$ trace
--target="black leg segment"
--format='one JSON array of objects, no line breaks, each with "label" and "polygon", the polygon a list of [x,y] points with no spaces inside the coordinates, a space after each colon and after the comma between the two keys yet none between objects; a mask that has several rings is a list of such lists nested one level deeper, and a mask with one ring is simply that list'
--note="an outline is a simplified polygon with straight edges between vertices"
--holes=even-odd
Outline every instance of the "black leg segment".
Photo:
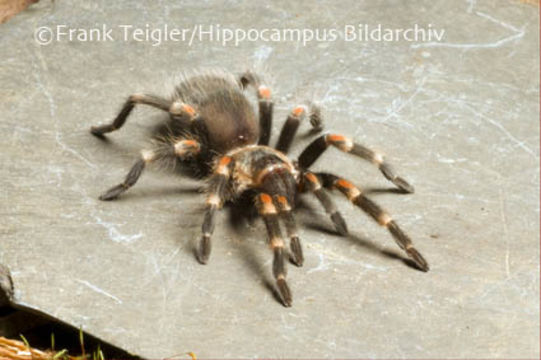
[{"label": "black leg segment", "polygon": [[257,196],[256,201],[258,211],[264,222],[267,230],[268,238],[273,254],[273,274],[276,280],[277,287],[280,294],[283,305],[289,308],[292,304],[292,299],[291,292],[287,284],[286,279],[287,274],[285,261],[284,260],[284,244],[279,226],[278,213],[271,196],[265,193],[262,193]]},{"label": "black leg segment", "polygon": [[304,260],[302,248],[298,233],[297,227],[295,219],[293,215],[292,209],[286,197],[278,194],[275,198],[277,207],[279,210],[280,215],[285,225],[287,235],[290,240],[290,246],[291,254],[290,258],[293,263],[297,266],[302,266]]},{"label": "black leg segment", "polygon": [[364,195],[361,190],[348,181],[331,174],[325,173],[317,173],[317,176],[322,179],[322,184],[326,187],[337,189],[342,193],[354,204],[375,220],[380,225],[387,228],[400,248],[405,251],[410,258],[414,261],[418,268],[425,272],[429,270],[429,266],[427,262],[419,252],[415,249],[411,240],[408,235],[403,232],[389,214],[376,203]]},{"label": "black leg segment", "polygon": [[329,146],[333,146],[344,152],[352,154],[371,162],[378,167],[385,177],[392,182],[403,191],[409,193],[414,193],[414,188],[408,182],[401,177],[397,175],[390,165],[385,161],[383,156],[359,144],[355,143],[350,139],[341,135],[331,134],[327,134],[321,136],[308,145],[306,149],[301,154],[298,159],[299,165],[302,169],[308,169],[321,155]]},{"label": "black leg segment", "polygon": [[334,225],[336,230],[340,235],[344,236],[348,234],[348,230],[347,225],[341,214],[337,209],[335,203],[322,186],[317,176],[312,173],[308,172],[304,174],[304,180],[306,184],[308,189],[313,193],[324,208],[326,212],[330,217]]},{"label": "black leg segment", "polygon": [[91,134],[98,136],[102,136],[107,133],[120,129],[124,124],[136,104],[145,104],[160,109],[164,111],[168,111],[172,103],[171,101],[152,95],[136,94],[129,97],[124,104],[120,112],[112,123],[98,126],[91,127]]},{"label": "black leg segment", "polygon": [[215,217],[217,210],[221,209],[226,198],[227,192],[227,186],[234,163],[231,157],[223,156],[217,163],[213,173],[209,180],[209,184],[207,188],[208,195],[206,203],[205,214],[204,220],[202,226],[202,235],[200,239],[197,254],[198,261],[202,264],[207,264],[211,250],[211,237],[214,231],[215,223]]}]

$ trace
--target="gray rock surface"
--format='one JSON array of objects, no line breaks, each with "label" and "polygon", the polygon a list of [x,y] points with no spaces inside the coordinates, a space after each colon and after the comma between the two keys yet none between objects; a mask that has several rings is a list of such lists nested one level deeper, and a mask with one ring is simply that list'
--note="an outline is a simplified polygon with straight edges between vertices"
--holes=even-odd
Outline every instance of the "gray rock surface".
[{"label": "gray rock surface", "polygon": [[[281,357],[442,358],[539,358],[539,8],[527,1],[348,1],[245,3],[238,1],[169,2],[165,1],[42,1],[0,27],[0,103],[2,147],[0,263],[10,267],[17,302],[37,309],[87,331],[133,353],[154,359],[192,352],[201,358]],[[310,98],[324,106],[325,127],[385,152],[400,173],[416,186],[415,195],[400,195],[385,190],[393,187],[371,165],[331,149],[314,167],[337,172],[361,186],[395,217],[430,263],[432,270],[426,274],[409,267],[389,234],[342,198],[336,197],[351,230],[350,238],[337,237],[327,216],[309,195],[297,215],[306,258],[304,268],[289,267],[289,280],[295,301],[292,308],[281,307],[272,294],[271,258],[260,219],[234,228],[228,208],[219,215],[210,264],[201,267],[193,257],[194,242],[199,236],[204,196],[198,192],[201,183],[166,171],[147,171],[135,187],[116,202],[100,202],[99,194],[122,179],[145,143],[147,130],[161,118],[159,111],[139,106],[124,128],[102,141],[88,134],[88,127],[112,120],[128,94],[144,91],[168,94],[176,73],[199,67],[221,67],[237,72],[253,67],[266,69],[272,78],[275,106],[274,140],[290,108]],[[245,41],[224,46],[210,40],[183,42],[124,41],[119,24],[144,28],[147,23],[152,28],[219,24],[225,28],[336,28],[342,32],[336,41],[282,42]],[[361,24],[403,29],[417,25],[446,31],[442,41],[344,41],[344,25]],[[64,36],[43,47],[35,43],[34,32],[42,26],[88,29],[104,25],[114,29],[114,41],[69,41]],[[291,154],[298,154],[309,141],[306,123]]]}]

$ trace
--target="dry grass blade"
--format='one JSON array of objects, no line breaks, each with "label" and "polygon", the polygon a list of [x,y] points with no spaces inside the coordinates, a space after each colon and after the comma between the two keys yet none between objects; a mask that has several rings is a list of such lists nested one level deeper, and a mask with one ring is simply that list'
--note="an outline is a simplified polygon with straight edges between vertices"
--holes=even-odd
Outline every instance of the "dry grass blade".
[{"label": "dry grass blade", "polygon": [[55,353],[48,351],[43,351],[36,349],[32,348],[26,344],[22,341],[9,339],[0,336],[0,360],[48,360],[53,359]]}]

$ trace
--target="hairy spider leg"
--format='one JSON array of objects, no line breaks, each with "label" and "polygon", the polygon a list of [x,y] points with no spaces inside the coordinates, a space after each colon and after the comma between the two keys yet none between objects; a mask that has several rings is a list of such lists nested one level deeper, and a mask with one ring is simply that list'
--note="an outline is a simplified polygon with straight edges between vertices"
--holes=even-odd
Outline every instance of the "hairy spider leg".
[{"label": "hairy spider leg", "polygon": [[352,154],[371,162],[377,166],[386,178],[392,182],[403,191],[409,193],[414,193],[414,188],[406,180],[396,174],[391,165],[387,163],[382,155],[354,142],[349,138],[341,135],[333,134],[327,134],[321,136],[308,145],[298,158],[299,166],[303,169],[308,169],[320,156],[329,146],[333,146],[344,152]]},{"label": "hairy spider leg", "polygon": [[260,145],[268,145],[270,141],[273,117],[273,107],[274,105],[271,98],[271,91],[269,87],[262,83],[260,76],[252,72],[246,72],[240,76],[239,81],[243,89],[250,85],[257,89],[257,93],[259,112],[260,137],[258,143]]},{"label": "hairy spider leg", "polygon": [[419,252],[415,249],[411,240],[408,235],[404,233],[388,213],[384,210],[376,203],[371,200],[364,195],[361,190],[348,181],[332,174],[324,173],[316,173],[324,187],[338,190],[346,196],[350,202],[361,209],[376,221],[380,225],[387,228],[392,235],[398,246],[407,253],[407,254],[421,270],[425,272],[429,270],[429,266],[427,262]]},{"label": "hairy spider leg", "polygon": [[191,139],[180,139],[172,143],[165,145],[167,146],[166,150],[158,148],[150,150],[142,150],[140,157],[131,168],[123,182],[111,188],[99,197],[100,200],[112,200],[116,198],[135,184],[139,178],[147,164],[154,162],[169,156],[175,156],[183,160],[196,155],[201,151],[201,146],[198,141]]},{"label": "hairy spider leg", "polygon": [[269,242],[274,255],[273,262],[273,273],[284,306],[289,307],[292,305],[292,299],[291,292],[287,284],[286,279],[287,272],[284,257],[284,244],[278,220],[278,213],[271,196],[266,193],[261,193],[256,196],[256,204],[260,215],[265,223]]},{"label": "hairy spider leg", "polygon": [[336,231],[340,234],[344,236],[348,234],[348,230],[347,225],[341,214],[338,210],[334,202],[322,186],[318,178],[314,174],[310,172],[306,172],[304,175],[304,179],[307,189],[315,195],[318,200],[324,208],[326,212],[330,217],[335,227]]},{"label": "hairy spider leg", "polygon": [[[286,154],[288,153],[301,122],[303,121],[307,113],[306,107],[301,105],[294,108],[288,116],[282,128],[277,142],[275,148],[276,149]],[[321,117],[320,109],[315,104],[311,104],[308,111],[311,125],[312,125],[314,131],[318,132],[322,130]]]},{"label": "hairy spider leg", "polygon": [[209,180],[207,189],[208,195],[206,202],[205,214],[202,226],[202,235],[199,243],[197,255],[198,261],[203,264],[207,264],[211,251],[211,237],[214,231],[215,225],[215,215],[217,210],[221,209],[225,200],[227,192],[227,185],[230,178],[232,170],[234,166],[234,160],[228,156],[224,156],[219,159]]},{"label": "hairy spider leg", "polygon": [[274,198],[276,206],[283,221],[285,225],[287,235],[290,240],[290,248],[291,252],[290,259],[296,266],[302,266],[304,259],[301,243],[299,238],[298,233],[296,222],[293,214],[292,209],[286,197],[282,195],[275,195]]},{"label": "hairy spider leg", "polygon": [[128,97],[119,113],[111,123],[98,126],[92,126],[90,131],[93,135],[102,136],[107,133],[120,129],[124,124],[136,104],[142,104],[151,106],[162,110],[168,112],[173,102],[157,96],[144,94],[135,94]]},{"label": "hairy spider leg", "polygon": [[259,106],[260,137],[258,143],[260,145],[268,145],[270,140],[273,117],[273,103],[270,97],[270,90],[263,85],[258,88]]}]

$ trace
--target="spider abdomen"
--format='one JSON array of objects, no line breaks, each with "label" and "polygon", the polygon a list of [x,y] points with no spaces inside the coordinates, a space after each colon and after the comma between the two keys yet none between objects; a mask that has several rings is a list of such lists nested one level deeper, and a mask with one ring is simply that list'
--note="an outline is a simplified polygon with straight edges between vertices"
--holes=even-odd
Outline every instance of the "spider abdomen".
[{"label": "spider abdomen", "polygon": [[259,136],[259,129],[253,107],[244,94],[238,83],[231,74],[215,72],[217,73],[200,74],[186,79],[177,86],[174,96],[175,99],[194,106],[206,125],[207,131],[208,148],[211,152],[223,154],[237,147],[256,143]]}]

